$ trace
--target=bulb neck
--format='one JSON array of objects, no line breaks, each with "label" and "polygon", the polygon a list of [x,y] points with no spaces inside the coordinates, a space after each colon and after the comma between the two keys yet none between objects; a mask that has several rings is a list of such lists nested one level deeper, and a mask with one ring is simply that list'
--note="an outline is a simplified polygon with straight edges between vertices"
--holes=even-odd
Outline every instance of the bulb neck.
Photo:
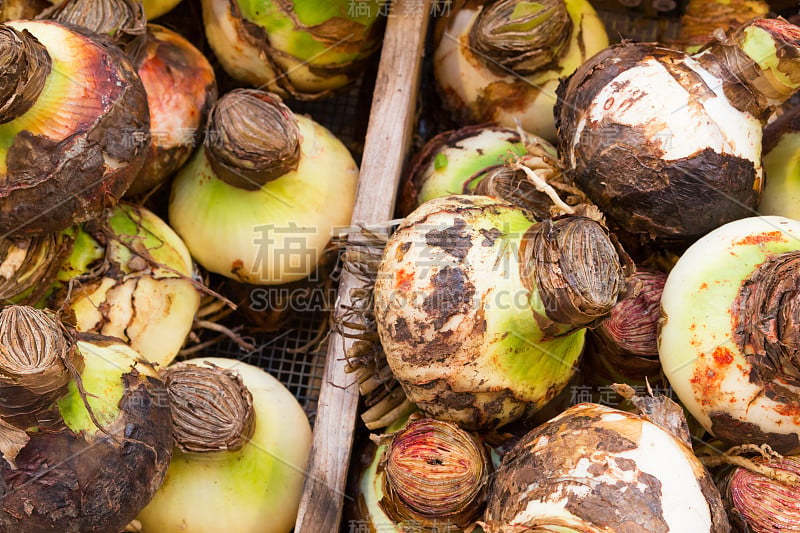
[{"label": "bulb neck", "polygon": [[211,111],[204,145],[211,165],[218,178],[233,186],[248,190],[257,190],[267,183],[297,168],[300,158],[300,134],[296,118],[289,108],[274,94],[252,89],[239,89],[227,93],[217,101]]},{"label": "bulb neck", "polygon": [[794,251],[778,255],[759,265],[749,279],[743,283],[734,304],[733,311],[736,322],[735,336],[740,349],[747,357],[753,369],[750,378],[771,385],[783,383],[800,387],[800,252]]},{"label": "bulb neck", "polygon": [[527,75],[556,66],[558,61],[568,44],[573,25],[565,4],[562,0],[539,0],[534,2],[522,0],[503,0],[489,3],[481,9],[468,35],[469,46],[484,60],[488,68],[502,75],[508,75],[510,70],[522,75]]},{"label": "bulb neck", "polygon": [[[782,19],[757,19],[727,36],[721,35],[706,48],[695,54],[695,58],[715,72],[722,79],[724,91],[736,108],[748,111],[765,120],[774,108],[786,101],[800,86],[800,28]],[[712,67],[715,62],[720,65],[716,68]]]},{"label": "bulb neck", "polygon": [[32,35],[27,30],[19,31],[7,25],[0,25],[0,80],[0,123],[7,123],[26,113],[36,102],[44,87],[45,82],[51,70],[51,59],[45,47]]}]

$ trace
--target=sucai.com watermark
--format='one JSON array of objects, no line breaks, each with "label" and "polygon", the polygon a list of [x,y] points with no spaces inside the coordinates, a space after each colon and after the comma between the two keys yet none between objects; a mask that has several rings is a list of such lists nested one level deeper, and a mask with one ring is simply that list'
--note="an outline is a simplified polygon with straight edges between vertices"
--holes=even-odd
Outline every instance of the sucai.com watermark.
[{"label": "sucai.com watermark", "polygon": [[[449,228],[433,224],[415,226],[415,238],[402,244],[403,255],[411,259],[416,279],[431,279],[445,269],[457,267],[465,272],[475,269],[490,269],[494,278],[516,275],[519,269],[518,260],[523,234],[506,229],[498,228],[490,232],[486,231],[471,234],[463,228]],[[282,225],[255,225],[252,230],[253,259],[249,265],[243,265],[256,277],[271,272],[283,272],[291,275],[307,273],[312,275],[322,250],[322,243],[334,240],[344,243],[347,237],[359,232],[359,228],[334,228],[328,231],[312,226],[304,226],[292,222]]]},{"label": "sucai.com watermark", "polygon": [[[349,0],[348,5],[348,16],[352,18],[360,18],[391,17],[396,15],[409,16],[419,16],[425,12],[427,3],[423,0],[405,0],[401,2],[397,0]],[[452,0],[432,0],[428,9],[432,17],[445,17],[450,14],[452,7]]]},{"label": "sucai.com watermark", "polygon": [[[612,385],[588,386],[590,385],[574,385],[569,388],[569,401],[570,405],[576,405],[582,403],[596,403],[610,407],[620,407],[626,400],[617,393]],[[660,384],[651,384],[648,390],[648,386],[644,384],[631,385],[637,396],[648,396],[652,393],[654,397],[663,396],[676,401],[676,396],[673,389],[669,386],[665,386]]]},{"label": "sucai.com watermark", "polygon": [[173,129],[131,130],[123,130],[119,136],[118,141],[121,148],[130,149],[145,145],[150,145],[162,148],[169,148],[183,146],[194,148],[203,140],[198,134],[198,129],[190,127],[181,127]]},{"label": "sucai.com watermark", "polygon": [[337,294],[336,286],[299,287],[258,287],[249,292],[249,305],[251,310],[257,312],[275,311],[314,312],[333,312]]},{"label": "sucai.com watermark", "polygon": [[[319,257],[319,251],[314,243],[319,233],[317,228],[300,226],[295,223],[291,222],[285,225],[263,225],[255,226],[253,230],[253,243],[256,248],[255,262],[251,265],[251,272],[256,275],[272,272],[279,272],[285,275],[309,275],[313,277]],[[315,278],[308,281],[316,281]]]}]

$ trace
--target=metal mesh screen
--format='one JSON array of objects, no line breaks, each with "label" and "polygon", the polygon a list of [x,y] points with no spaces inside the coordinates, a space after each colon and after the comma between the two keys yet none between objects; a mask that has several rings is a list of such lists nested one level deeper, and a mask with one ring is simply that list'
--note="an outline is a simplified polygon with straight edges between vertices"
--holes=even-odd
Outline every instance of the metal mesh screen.
[{"label": "metal mesh screen", "polygon": [[680,19],[663,17],[659,18],[638,17],[633,15],[617,12],[598,10],[598,14],[604,22],[611,43],[627,39],[642,41],[668,41],[676,38],[680,30]]},{"label": "metal mesh screen", "polygon": [[375,60],[360,79],[345,91],[336,94],[331,97],[313,101],[291,101],[287,102],[293,111],[300,114],[307,114],[334,133],[350,150],[358,163],[362,155],[368,120],[377,62]]},{"label": "metal mesh screen", "polygon": [[326,353],[324,343],[318,342],[318,331],[326,324],[326,314],[323,310],[314,312],[300,313],[288,324],[276,333],[243,336],[257,347],[251,351],[245,351],[232,341],[224,341],[205,350],[203,354],[237,359],[262,368],[280,381],[293,393],[305,410],[313,424],[324,368]]}]

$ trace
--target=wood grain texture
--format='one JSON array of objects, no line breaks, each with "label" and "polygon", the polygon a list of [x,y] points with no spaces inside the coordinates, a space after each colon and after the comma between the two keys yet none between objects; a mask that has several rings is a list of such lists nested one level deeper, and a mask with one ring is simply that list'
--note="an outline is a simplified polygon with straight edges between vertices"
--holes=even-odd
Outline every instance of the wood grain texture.
[{"label": "wood grain texture", "polygon": [[[388,18],[371,110],[360,174],[356,204],[352,220],[352,227],[362,227],[391,220],[400,179],[413,133],[415,109],[426,33],[431,9],[431,1],[393,0]],[[296,533],[338,532],[342,516],[345,486],[356,424],[359,393],[353,376],[345,372],[345,352],[350,343],[334,332],[330,339],[324,378],[318,403],[311,454],[295,529]],[[361,284],[354,276],[344,273],[340,282],[336,309],[341,310],[350,303],[350,291]]]}]

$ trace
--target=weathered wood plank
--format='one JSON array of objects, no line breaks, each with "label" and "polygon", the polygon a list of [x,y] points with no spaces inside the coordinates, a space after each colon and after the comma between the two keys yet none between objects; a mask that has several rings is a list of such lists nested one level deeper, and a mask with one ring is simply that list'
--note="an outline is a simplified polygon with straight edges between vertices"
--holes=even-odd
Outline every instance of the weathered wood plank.
[{"label": "weathered wood plank", "polygon": [[[391,2],[370,116],[361,168],[357,201],[352,221],[353,226],[367,226],[391,219],[401,175],[411,141],[424,45],[431,8],[431,1],[396,0]],[[324,378],[318,403],[311,455],[295,529],[296,533],[338,532],[342,516],[347,471],[350,461],[354,431],[356,426],[359,395],[353,376],[345,373],[344,354],[349,342],[334,332],[330,339]],[[361,282],[346,272],[340,281],[337,310],[350,303],[349,292]]]}]

